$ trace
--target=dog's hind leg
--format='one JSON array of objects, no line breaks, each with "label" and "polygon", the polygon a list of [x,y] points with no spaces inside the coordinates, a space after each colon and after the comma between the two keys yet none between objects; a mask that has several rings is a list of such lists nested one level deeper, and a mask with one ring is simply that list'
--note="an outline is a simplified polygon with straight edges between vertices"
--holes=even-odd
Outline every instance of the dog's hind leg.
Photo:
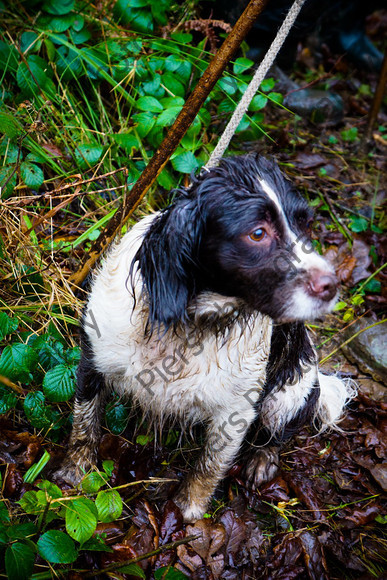
[{"label": "dog's hind leg", "polygon": [[103,375],[95,369],[90,354],[90,349],[85,348],[82,353],[77,376],[78,381],[75,399],[73,421],[73,425],[66,455],[61,467],[54,475],[55,479],[61,479],[72,485],[77,485],[86,472],[96,465],[98,445],[100,438],[100,430],[101,420],[107,393],[107,389]]}]

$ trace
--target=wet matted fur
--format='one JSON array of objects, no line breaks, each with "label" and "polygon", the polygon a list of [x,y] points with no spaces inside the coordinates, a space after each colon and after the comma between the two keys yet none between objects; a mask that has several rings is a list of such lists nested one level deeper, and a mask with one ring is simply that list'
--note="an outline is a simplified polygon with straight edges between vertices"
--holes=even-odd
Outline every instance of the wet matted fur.
[{"label": "wet matted fur", "polygon": [[352,392],[347,384],[334,376],[323,375],[318,369],[316,353],[302,321],[318,317],[331,310],[336,300],[337,282],[331,266],[314,251],[308,236],[310,211],[306,203],[282,174],[276,164],[256,155],[225,158],[217,168],[202,171],[189,188],[177,191],[173,202],[168,208],[143,219],[112,248],[95,275],[82,323],[82,352],[74,410],[74,424],[67,457],[58,475],[75,484],[96,463],[101,419],[105,400],[111,389],[128,398],[149,417],[161,423],[167,418],[178,420],[184,430],[199,422],[206,426],[206,440],[195,467],[182,483],[174,499],[181,508],[187,521],[202,517],[214,490],[234,461],[244,442],[256,439],[266,444],[253,450],[245,472],[256,485],[273,475],[277,466],[276,447],[306,423],[314,423],[318,429],[336,425]]}]

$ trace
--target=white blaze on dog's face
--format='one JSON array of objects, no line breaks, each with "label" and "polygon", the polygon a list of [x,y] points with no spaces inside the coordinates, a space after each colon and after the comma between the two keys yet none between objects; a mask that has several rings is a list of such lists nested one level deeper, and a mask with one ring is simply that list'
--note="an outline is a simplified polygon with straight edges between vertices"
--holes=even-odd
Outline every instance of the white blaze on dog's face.
[{"label": "white blaze on dog's face", "polygon": [[201,214],[207,216],[200,249],[201,281],[203,286],[229,296],[236,296],[244,299],[250,307],[270,316],[278,323],[312,319],[327,313],[333,308],[337,294],[337,281],[332,267],[314,251],[308,235],[308,229],[311,213],[306,202],[283,176],[276,165],[262,158],[252,159],[247,158],[240,161],[227,160],[227,172],[221,166],[206,177],[197,189],[200,199]]},{"label": "white blaze on dog's face", "polygon": [[273,202],[277,208],[284,225],[284,239],[288,242],[291,260],[295,269],[300,272],[305,272],[305,278],[304,283],[299,285],[295,288],[289,304],[282,315],[283,320],[301,319],[312,319],[331,311],[336,301],[337,293],[337,282],[332,265],[314,251],[312,243],[306,236],[297,235],[291,228],[283,208],[276,193],[264,179],[258,179],[263,190]]}]

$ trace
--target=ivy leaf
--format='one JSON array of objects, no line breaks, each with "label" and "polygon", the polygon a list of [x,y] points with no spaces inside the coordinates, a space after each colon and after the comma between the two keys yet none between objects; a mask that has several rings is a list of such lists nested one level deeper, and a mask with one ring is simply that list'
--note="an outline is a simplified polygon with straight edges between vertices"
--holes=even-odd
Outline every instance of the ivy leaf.
[{"label": "ivy leaf", "polygon": [[68,503],[66,506],[65,520],[67,533],[74,539],[81,543],[86,541],[92,537],[97,525],[97,517],[98,513],[95,504],[89,498],[81,497]]},{"label": "ivy leaf", "polygon": [[190,173],[195,170],[199,167],[199,162],[191,151],[186,151],[180,154],[179,154],[172,159],[172,165],[176,171],[183,173]]},{"label": "ivy leaf", "polygon": [[0,384],[0,415],[4,414],[15,407],[17,403],[17,398],[16,394],[12,391],[5,387]]},{"label": "ivy leaf", "polygon": [[0,358],[0,373],[13,381],[19,381],[28,384],[30,383],[33,377],[32,372],[35,368],[37,363],[37,355],[35,351],[27,345],[20,343],[6,346],[3,351]]},{"label": "ivy leaf", "polygon": [[32,573],[35,559],[35,555],[30,546],[20,542],[15,542],[8,547],[5,554],[5,566],[7,574],[7,578],[10,580],[28,580]]},{"label": "ivy leaf", "polygon": [[95,164],[99,160],[103,153],[104,149],[103,145],[95,144],[83,144],[79,145],[75,151],[75,157],[80,168],[87,168]]},{"label": "ivy leaf", "polygon": [[163,107],[159,101],[155,98],[151,96],[143,96],[138,99],[135,104],[136,108],[140,110],[155,113],[163,111]]},{"label": "ivy leaf", "polygon": [[249,59],[244,57],[241,57],[236,59],[233,66],[233,70],[234,74],[238,75],[244,72],[250,68],[254,65],[253,61]]},{"label": "ivy leaf", "polygon": [[43,381],[43,391],[47,398],[53,402],[64,402],[69,400],[75,392],[76,386],[75,368],[72,366],[68,366],[63,364],[59,364],[47,372]]},{"label": "ivy leaf", "polygon": [[101,522],[106,523],[112,522],[119,518],[122,513],[123,505],[121,497],[117,490],[107,490],[99,492],[96,499],[95,504],[98,510],[98,517]]},{"label": "ivy leaf", "polygon": [[20,166],[20,173],[23,180],[26,186],[34,188],[39,188],[44,181],[44,176],[43,172],[41,168],[35,164],[28,161],[23,161]]},{"label": "ivy leaf", "polygon": [[40,537],[37,543],[38,552],[40,556],[49,562],[60,564],[68,564],[73,562],[77,559],[78,555],[74,542],[68,535],[61,531],[57,530],[49,530]]}]

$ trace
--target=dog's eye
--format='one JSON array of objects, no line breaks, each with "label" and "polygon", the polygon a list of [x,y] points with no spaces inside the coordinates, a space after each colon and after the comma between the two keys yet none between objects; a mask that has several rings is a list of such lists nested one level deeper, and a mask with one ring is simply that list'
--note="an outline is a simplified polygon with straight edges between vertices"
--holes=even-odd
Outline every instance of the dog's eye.
[{"label": "dog's eye", "polygon": [[266,230],[262,228],[259,228],[252,233],[249,236],[250,239],[255,242],[259,242],[263,240],[266,236],[267,235]]}]

